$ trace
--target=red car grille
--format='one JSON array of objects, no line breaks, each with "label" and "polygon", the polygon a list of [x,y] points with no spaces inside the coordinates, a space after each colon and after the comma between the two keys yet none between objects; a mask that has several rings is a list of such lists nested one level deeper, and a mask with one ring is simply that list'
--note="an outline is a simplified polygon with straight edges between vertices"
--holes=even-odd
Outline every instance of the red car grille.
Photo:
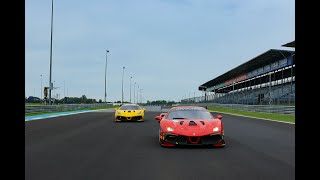
[{"label": "red car grille", "polygon": [[188,137],[188,142],[192,144],[198,144],[200,141],[200,137]]},{"label": "red car grille", "polygon": [[166,134],[165,137],[165,141],[172,144],[183,145],[210,145],[218,143],[222,141],[223,141],[221,134],[210,135],[204,136],[195,136],[197,137],[189,136],[183,136],[170,134]]},{"label": "red car grille", "polygon": [[127,121],[134,121],[142,119],[142,116],[138,116],[127,118],[128,117],[118,116],[117,117],[118,120]]}]

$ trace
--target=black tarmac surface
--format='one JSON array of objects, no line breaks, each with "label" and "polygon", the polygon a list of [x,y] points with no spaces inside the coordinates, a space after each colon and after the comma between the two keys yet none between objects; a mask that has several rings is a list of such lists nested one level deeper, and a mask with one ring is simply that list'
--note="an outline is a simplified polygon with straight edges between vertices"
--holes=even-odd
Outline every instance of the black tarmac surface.
[{"label": "black tarmac surface", "polygon": [[162,148],[158,143],[158,129],[159,123],[153,118],[161,113],[153,112],[146,112],[145,122],[114,122],[114,112],[92,112],[80,114],[37,120],[25,122],[25,180],[129,180],[133,179],[162,180],[189,180],[193,179],[208,180],[250,179],[255,180],[295,180],[295,125],[235,116],[224,114],[222,119],[224,123],[226,147],[222,148],[201,148],[197,147],[185,148]]}]

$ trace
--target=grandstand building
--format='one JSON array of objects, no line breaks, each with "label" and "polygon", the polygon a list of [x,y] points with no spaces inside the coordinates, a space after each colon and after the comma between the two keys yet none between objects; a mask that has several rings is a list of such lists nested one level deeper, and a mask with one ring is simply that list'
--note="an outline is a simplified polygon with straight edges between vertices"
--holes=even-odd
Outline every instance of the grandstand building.
[{"label": "grandstand building", "polygon": [[[185,102],[204,102],[211,103],[234,104],[278,104],[295,105],[295,51],[274,49],[270,49],[264,53],[213,79],[199,86],[198,89],[204,92],[204,96],[191,98],[182,100]],[[290,47],[294,47],[294,41],[282,46]]]}]

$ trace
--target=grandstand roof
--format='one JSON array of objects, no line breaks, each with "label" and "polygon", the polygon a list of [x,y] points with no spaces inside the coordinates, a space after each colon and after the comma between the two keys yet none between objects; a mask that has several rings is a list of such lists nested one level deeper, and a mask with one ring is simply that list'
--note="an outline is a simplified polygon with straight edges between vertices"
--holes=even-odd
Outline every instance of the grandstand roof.
[{"label": "grandstand roof", "polygon": [[287,43],[281,46],[288,47],[295,47],[295,41],[293,41],[288,43]]},{"label": "grandstand roof", "polygon": [[278,60],[283,59],[283,55],[287,57],[294,53],[294,51],[285,50],[271,49],[264,53],[248,61],[229,71],[221,75],[216,78],[209,81],[199,86],[198,90],[203,90],[207,88],[212,87],[216,85],[224,82],[238,76],[264,66],[268,64],[272,63]]}]

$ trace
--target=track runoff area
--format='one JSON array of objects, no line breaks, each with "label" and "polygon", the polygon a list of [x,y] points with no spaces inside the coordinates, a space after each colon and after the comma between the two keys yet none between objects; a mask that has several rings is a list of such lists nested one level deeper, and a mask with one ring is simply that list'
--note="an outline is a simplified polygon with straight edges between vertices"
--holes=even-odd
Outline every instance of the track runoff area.
[{"label": "track runoff area", "polygon": [[[290,124],[256,119],[220,113],[224,122],[226,146],[222,148],[194,147],[172,148],[161,148],[158,142],[158,131],[159,123],[153,118],[161,113],[146,110],[145,122],[114,122],[114,111],[101,110],[76,114],[25,121],[25,180],[54,180],[58,179],[63,180],[78,179],[76,180],[101,179],[151,179],[155,180],[172,179],[200,179],[204,180],[223,179],[255,179],[290,180],[295,179],[295,125]],[[214,116],[218,114],[211,112]]]}]

